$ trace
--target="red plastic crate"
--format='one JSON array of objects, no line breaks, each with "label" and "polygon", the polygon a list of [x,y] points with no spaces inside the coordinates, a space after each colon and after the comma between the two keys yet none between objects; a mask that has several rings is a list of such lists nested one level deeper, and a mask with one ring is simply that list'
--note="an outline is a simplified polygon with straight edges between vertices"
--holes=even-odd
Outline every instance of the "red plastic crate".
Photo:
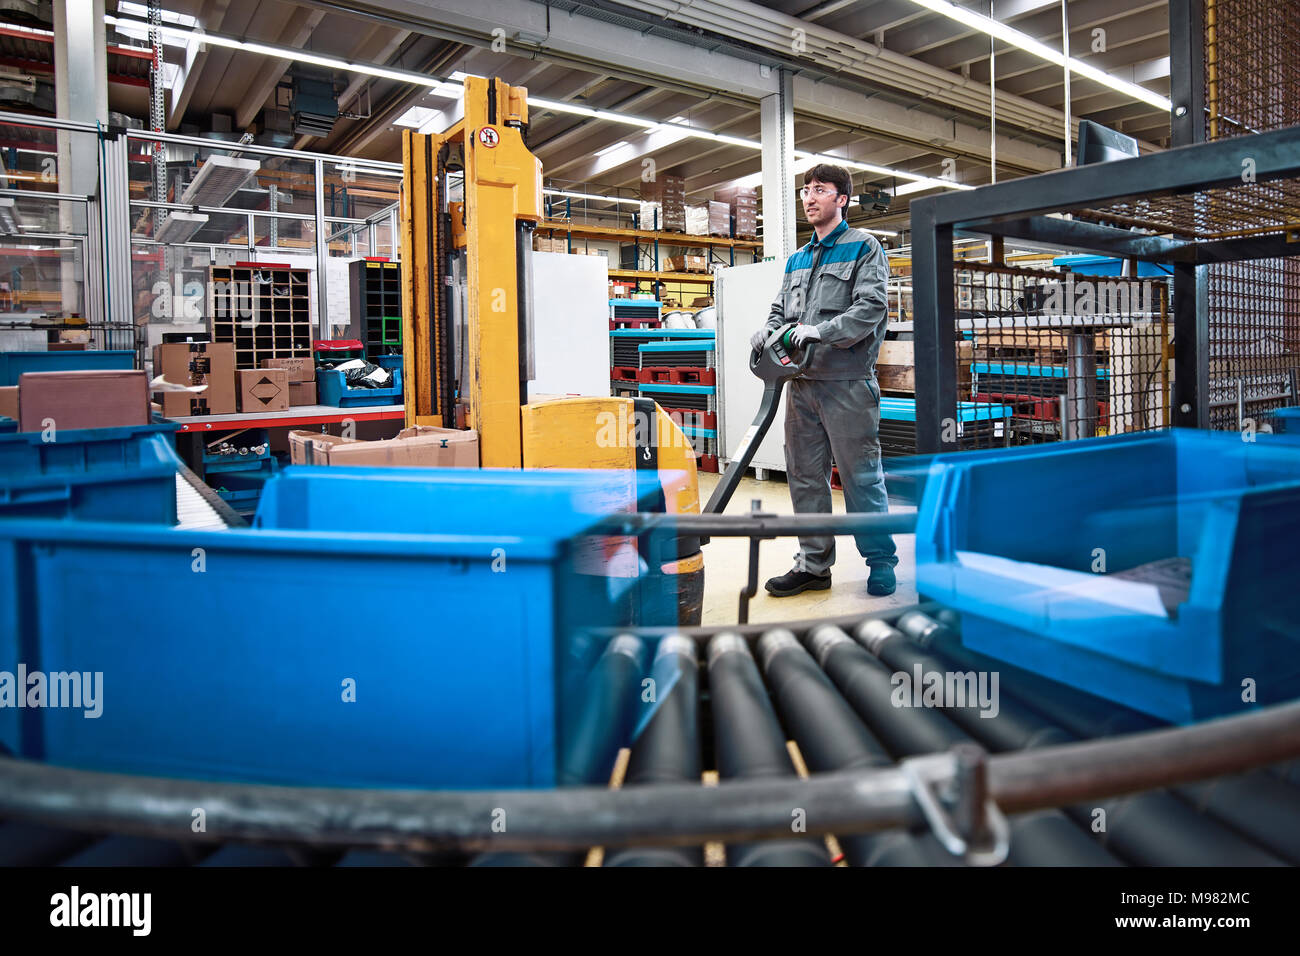
[{"label": "red plastic crate", "polygon": [[[1012,405],[1014,417],[1042,421],[1060,422],[1060,403],[1058,398],[1010,393],[979,393],[974,396],[974,401],[980,403]],[[1098,427],[1109,427],[1109,402],[1097,401]]]},{"label": "red plastic crate", "polygon": [[661,407],[677,424],[692,427],[717,430],[717,412],[708,412],[697,409],[689,409],[675,408],[661,405]]},{"label": "red plastic crate", "polygon": [[611,380],[616,381],[620,381],[635,382],[639,381],[639,369],[635,367],[612,366],[611,369]]},{"label": "red plastic crate", "polygon": [[698,385],[712,386],[716,384],[716,370],[693,367],[680,367],[646,366],[639,370],[639,381],[648,384]]},{"label": "red plastic crate", "polygon": [[697,470],[702,472],[718,474],[719,472],[718,456],[710,454],[705,454],[698,457]]},{"label": "red plastic crate", "polygon": [[609,326],[610,330],[622,328],[659,328],[663,319],[657,318],[637,318],[621,317],[609,320]]}]

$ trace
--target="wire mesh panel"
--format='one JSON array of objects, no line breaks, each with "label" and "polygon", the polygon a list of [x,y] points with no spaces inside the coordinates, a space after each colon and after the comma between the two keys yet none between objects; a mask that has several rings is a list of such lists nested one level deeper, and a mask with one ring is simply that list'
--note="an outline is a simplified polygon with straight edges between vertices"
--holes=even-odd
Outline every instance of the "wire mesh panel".
[{"label": "wire mesh panel", "polygon": [[1295,403],[1294,384],[1300,353],[1300,261],[1288,258],[1226,263],[1209,267],[1208,274],[1210,426],[1215,429],[1236,430],[1271,425],[1272,410]]},{"label": "wire mesh panel", "polygon": [[1300,56],[1300,5],[1293,0],[1205,0],[1205,36],[1206,138],[1212,140],[1282,128],[1300,123]]},{"label": "wire mesh panel", "polygon": [[[1242,429],[1270,424],[1273,409],[1296,403],[1293,382],[1300,359],[1300,265],[1294,258],[1215,264],[1208,269],[1210,424],[1215,429]],[[1205,0],[1206,139],[1214,140],[1283,128],[1300,123],[1300,5],[1293,0]],[[1292,201],[1297,183],[1253,184],[1257,200],[1274,202],[1276,223],[1290,231],[1300,222],[1300,212]]]},{"label": "wire mesh panel", "polygon": [[1166,344],[1172,342],[1173,330],[1166,279],[1079,275],[1067,270],[1032,270],[979,264],[954,271],[957,379],[956,419],[942,423],[962,450],[1038,443],[1154,429],[1169,425],[1172,369]]}]

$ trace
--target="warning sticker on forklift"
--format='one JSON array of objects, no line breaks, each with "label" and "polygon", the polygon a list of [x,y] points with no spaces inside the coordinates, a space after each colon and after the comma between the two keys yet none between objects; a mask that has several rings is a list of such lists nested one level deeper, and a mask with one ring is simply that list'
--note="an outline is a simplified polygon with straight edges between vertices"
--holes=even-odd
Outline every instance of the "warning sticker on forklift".
[{"label": "warning sticker on forklift", "polygon": [[499,133],[494,127],[488,126],[480,129],[478,133],[478,138],[481,144],[488,148],[494,148],[498,145],[499,139]]}]

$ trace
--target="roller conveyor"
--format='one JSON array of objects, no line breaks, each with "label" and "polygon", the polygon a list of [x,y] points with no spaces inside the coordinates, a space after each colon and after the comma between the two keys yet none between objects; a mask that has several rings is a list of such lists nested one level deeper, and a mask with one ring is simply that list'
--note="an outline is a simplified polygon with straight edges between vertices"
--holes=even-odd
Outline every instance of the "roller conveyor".
[{"label": "roller conveyor", "polygon": [[[669,637],[627,634],[574,646],[568,660],[583,671],[565,685],[582,697],[561,762],[569,786],[606,786],[620,747],[633,740],[624,787],[627,792],[685,785],[706,793],[700,775],[714,769],[725,786],[754,781],[798,781],[786,742],[793,739],[816,780],[836,772],[890,770],[899,762],[976,741],[995,753],[1036,752],[1085,739],[1151,731],[1158,721],[964,649],[952,627],[957,618],[932,606],[845,626],[815,622]],[[1137,794],[1009,815],[1006,865],[1274,865],[1297,862],[1300,809],[1290,763]],[[381,850],[366,845],[321,847],[288,832],[282,841],[253,843],[133,833],[97,832],[13,820],[0,825],[0,865],[343,866],[394,865],[582,866],[586,851],[546,849],[479,853]],[[919,665],[924,669],[1000,672],[997,715],[983,717],[976,706],[900,707],[889,698],[899,676]],[[921,819],[871,834],[835,833],[849,866],[964,866]],[[825,843],[810,825],[809,836],[726,842],[726,864],[734,866],[826,866],[830,862]],[[651,822],[644,843],[606,849],[603,866],[698,866],[702,861],[701,845],[660,845]],[[1105,811],[1105,831],[1093,832],[1098,809]],[[654,701],[645,698],[646,678],[654,680]],[[791,797],[787,815],[803,800]]]}]

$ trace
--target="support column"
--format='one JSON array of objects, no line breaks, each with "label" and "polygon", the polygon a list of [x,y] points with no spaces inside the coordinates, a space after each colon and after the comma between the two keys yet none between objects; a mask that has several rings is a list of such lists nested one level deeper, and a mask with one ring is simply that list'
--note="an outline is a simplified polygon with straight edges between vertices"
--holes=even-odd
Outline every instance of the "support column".
[{"label": "support column", "polygon": [[1170,0],[1169,10],[1170,61],[1171,75],[1171,145],[1175,147],[1205,141],[1205,27],[1204,0]]},{"label": "support column", "polygon": [[[56,111],[58,118],[79,122],[108,124],[104,0],[53,0]],[[60,131],[57,137],[57,187],[60,192],[94,196],[98,191],[98,144],[95,134]],[[65,262],[61,266],[63,308],[68,311],[87,312],[80,285],[85,267],[98,268],[97,264]],[[85,234],[87,227],[86,209],[80,203],[62,202],[60,206],[59,231],[71,234]]]},{"label": "support column", "polygon": [[1205,429],[1209,427],[1209,376],[1208,267],[1175,262],[1173,288],[1174,354],[1173,424],[1177,427]]},{"label": "support column", "polygon": [[957,428],[956,321],[953,279],[954,273],[953,226],[937,222],[932,206],[934,196],[916,200],[911,204],[913,311],[915,379],[915,423],[918,455],[955,450],[959,447]]},{"label": "support column", "polygon": [[794,140],[792,76],[786,70],[778,70],[778,92],[763,97],[760,103],[762,162],[764,256],[783,261],[795,251],[795,212],[793,158]]}]

